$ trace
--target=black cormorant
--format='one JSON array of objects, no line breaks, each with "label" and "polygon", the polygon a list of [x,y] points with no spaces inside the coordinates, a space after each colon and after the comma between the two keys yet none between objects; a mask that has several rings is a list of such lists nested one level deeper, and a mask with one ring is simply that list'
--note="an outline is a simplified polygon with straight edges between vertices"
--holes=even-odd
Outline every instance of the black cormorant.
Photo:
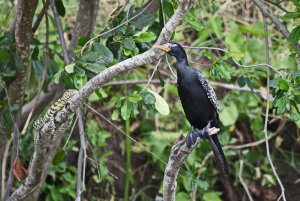
[{"label": "black cormorant", "polygon": [[173,42],[169,42],[162,45],[154,45],[154,49],[155,48],[162,50],[166,52],[170,55],[175,57],[177,61],[176,63],[177,75],[177,83],[178,93],[186,116],[191,125],[193,126],[193,131],[188,134],[187,138],[186,143],[188,147],[195,143],[197,137],[208,138],[212,149],[214,154],[215,160],[217,165],[223,174],[228,175],[228,167],[222,148],[218,139],[217,135],[207,136],[201,136],[201,134],[206,132],[195,132],[194,127],[200,130],[209,128],[210,127],[214,127],[219,128],[219,109],[217,102],[216,95],[211,85],[202,74],[195,69],[189,66],[186,53],[182,47],[182,46],[177,43]]}]

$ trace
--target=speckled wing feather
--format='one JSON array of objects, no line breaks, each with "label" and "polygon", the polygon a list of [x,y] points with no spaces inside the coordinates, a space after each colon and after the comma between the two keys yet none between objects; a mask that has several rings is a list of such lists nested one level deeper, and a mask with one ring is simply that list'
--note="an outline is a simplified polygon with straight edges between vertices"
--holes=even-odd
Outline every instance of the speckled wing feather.
[{"label": "speckled wing feather", "polygon": [[219,109],[217,101],[217,98],[214,90],[208,80],[199,72],[197,72],[198,79],[200,82],[207,95],[208,98],[218,114],[219,114]]}]

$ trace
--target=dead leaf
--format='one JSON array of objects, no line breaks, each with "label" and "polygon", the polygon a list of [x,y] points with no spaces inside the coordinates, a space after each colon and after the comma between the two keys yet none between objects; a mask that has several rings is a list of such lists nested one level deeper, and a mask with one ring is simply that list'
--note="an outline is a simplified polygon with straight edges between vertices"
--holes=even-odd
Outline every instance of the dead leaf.
[{"label": "dead leaf", "polygon": [[15,160],[14,159],[13,168],[13,174],[18,181],[22,181],[26,179],[28,175],[28,171],[20,164],[19,159],[17,156]]}]

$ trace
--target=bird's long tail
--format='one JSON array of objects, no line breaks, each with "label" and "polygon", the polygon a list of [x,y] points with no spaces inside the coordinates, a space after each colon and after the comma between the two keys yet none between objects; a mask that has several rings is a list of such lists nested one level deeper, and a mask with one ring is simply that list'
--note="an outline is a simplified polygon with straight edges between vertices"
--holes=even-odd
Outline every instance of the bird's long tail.
[{"label": "bird's long tail", "polygon": [[218,139],[217,135],[211,135],[213,136],[208,135],[208,137],[212,150],[213,151],[215,160],[218,167],[224,175],[228,175],[228,166],[222,148]]}]

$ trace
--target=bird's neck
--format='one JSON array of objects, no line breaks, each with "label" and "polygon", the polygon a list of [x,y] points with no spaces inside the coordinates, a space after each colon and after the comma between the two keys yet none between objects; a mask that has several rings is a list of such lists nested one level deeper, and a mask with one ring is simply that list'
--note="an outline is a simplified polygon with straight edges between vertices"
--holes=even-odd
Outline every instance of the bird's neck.
[{"label": "bird's neck", "polygon": [[188,67],[188,62],[186,54],[182,55],[180,55],[176,57],[176,62],[177,60],[176,64],[176,68],[179,74],[182,70],[183,71],[186,70],[184,69]]}]

